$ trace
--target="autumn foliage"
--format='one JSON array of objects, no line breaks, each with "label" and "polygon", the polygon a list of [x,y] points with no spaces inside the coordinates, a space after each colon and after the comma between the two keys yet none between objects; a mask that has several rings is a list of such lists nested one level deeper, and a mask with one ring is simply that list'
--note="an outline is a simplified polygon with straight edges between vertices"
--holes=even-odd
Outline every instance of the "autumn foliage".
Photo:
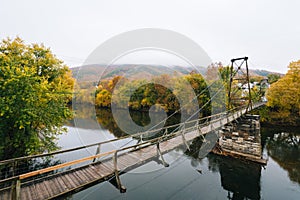
[{"label": "autumn foliage", "polygon": [[70,71],[63,63],[54,56],[50,50],[42,45],[35,44],[27,45],[19,38],[12,40],[7,38],[0,43],[0,135],[1,139],[0,144],[0,159],[17,156],[40,153],[46,150],[53,150],[55,147],[55,136],[63,131],[62,126],[65,120],[71,116],[71,111],[67,108],[67,104],[71,99],[74,80]]},{"label": "autumn foliage", "polygon": [[269,120],[274,120],[283,123],[287,123],[296,124],[299,119],[300,115],[300,61],[295,62],[290,62],[289,69],[286,75],[273,84],[271,86],[267,93],[267,97],[268,101],[267,105],[270,109],[270,113],[268,115]]},{"label": "autumn foliage", "polygon": [[[176,96],[179,95],[189,98],[185,93],[187,85],[181,83],[185,81],[190,84],[188,86],[193,88],[198,101],[200,107],[206,103],[209,99],[209,91],[205,89],[207,86],[203,77],[199,74],[191,74],[180,77],[172,77],[169,75],[164,74],[153,78],[157,80],[152,83],[147,83],[144,79],[132,80],[128,80],[120,76],[115,76],[114,78],[107,80],[103,80],[98,84],[97,89],[95,96],[95,103],[96,107],[103,108],[110,108],[112,103],[111,101],[113,93],[117,96],[116,100],[118,105],[122,105],[127,106],[132,110],[147,111],[151,106],[155,104],[159,104],[167,112],[173,112],[180,109],[180,104]],[[168,88],[160,84],[156,84],[155,82],[166,82],[173,83],[175,89],[172,91]],[[125,94],[132,90],[134,90],[133,94],[130,97],[130,101],[128,102],[117,94]],[[208,115],[210,111],[209,104],[203,111],[203,115]],[[118,82],[121,85],[116,90],[115,87]],[[188,108],[189,105],[184,105]]]}]

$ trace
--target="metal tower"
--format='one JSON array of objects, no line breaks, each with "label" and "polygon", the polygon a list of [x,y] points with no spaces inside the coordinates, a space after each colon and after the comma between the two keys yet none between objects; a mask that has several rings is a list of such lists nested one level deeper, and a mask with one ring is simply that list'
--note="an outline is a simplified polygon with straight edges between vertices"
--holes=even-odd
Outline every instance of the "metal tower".
[{"label": "metal tower", "polygon": [[228,103],[227,107],[229,111],[230,110],[236,107],[242,106],[246,106],[247,111],[252,109],[252,103],[251,90],[249,77],[248,62],[247,63],[248,57],[243,57],[241,58],[237,58],[231,59],[230,76],[228,95]]}]

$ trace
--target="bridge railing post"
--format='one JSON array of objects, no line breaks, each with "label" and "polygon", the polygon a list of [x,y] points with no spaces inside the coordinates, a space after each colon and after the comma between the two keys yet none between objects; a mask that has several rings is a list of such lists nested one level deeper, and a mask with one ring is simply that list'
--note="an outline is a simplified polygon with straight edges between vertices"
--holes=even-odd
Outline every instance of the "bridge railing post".
[{"label": "bridge railing post", "polygon": [[223,124],[222,121],[223,123],[223,115],[221,115],[221,117],[219,119],[220,124],[220,128],[222,128]]},{"label": "bridge railing post", "polygon": [[17,179],[13,180],[11,188],[11,200],[21,200],[21,195],[20,197],[21,189],[21,181],[18,177]]},{"label": "bridge railing post", "polygon": [[[101,144],[99,144],[96,150],[96,154],[94,155],[100,154],[101,146]],[[94,158],[92,162],[95,162],[97,158]]]},{"label": "bridge railing post", "polygon": [[168,128],[165,128],[164,135],[167,136],[168,134]]},{"label": "bridge railing post", "polygon": [[121,181],[119,176],[119,172],[117,164],[117,158],[118,154],[117,156],[118,151],[115,151],[113,158],[114,170],[116,180],[118,188],[119,189],[121,193],[125,193],[126,192],[126,188],[121,184]]},{"label": "bridge railing post", "polygon": [[163,163],[164,167],[169,167],[169,164],[165,161],[162,153],[160,149],[160,144],[161,143],[157,142],[157,150],[158,154],[161,159],[162,163]]},{"label": "bridge railing post", "polygon": [[199,123],[198,122],[197,127],[198,136],[201,136],[202,134],[201,128]]},{"label": "bridge railing post", "polygon": [[185,124],[184,124],[181,130],[181,134],[183,142],[187,148],[189,150],[190,150],[189,145],[187,143],[185,136]]}]

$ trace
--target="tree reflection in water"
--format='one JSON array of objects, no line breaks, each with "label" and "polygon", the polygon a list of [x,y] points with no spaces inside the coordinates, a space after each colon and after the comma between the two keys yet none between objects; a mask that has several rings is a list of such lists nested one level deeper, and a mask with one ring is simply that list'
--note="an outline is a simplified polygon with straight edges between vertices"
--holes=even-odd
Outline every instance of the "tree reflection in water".
[{"label": "tree reflection in water", "polygon": [[285,170],[288,172],[288,175],[291,181],[295,182],[299,184],[300,184],[300,134],[292,133],[286,133],[282,132],[282,133],[275,134],[270,137],[267,143],[267,144],[266,148],[269,156],[276,162]]},{"label": "tree reflection in water", "polygon": [[[116,137],[118,138],[126,135],[126,133],[120,129],[114,119],[110,109],[96,109],[97,119],[99,123],[102,128],[107,129]],[[148,125],[150,122],[149,112],[130,111],[130,114],[133,121],[138,125],[142,127]],[[176,114],[166,120],[165,126],[173,125],[176,124],[180,123],[180,115]],[[119,109],[121,110],[118,110],[118,114],[122,116],[122,115],[126,116],[126,112],[127,111]],[[172,129],[169,130],[172,131]],[[148,138],[143,138],[146,139]]]},{"label": "tree reflection in water", "polygon": [[[210,153],[207,155],[209,170],[215,173],[219,172],[221,177],[221,184],[224,189],[228,191],[227,199],[260,199],[260,193],[261,187],[260,183],[261,173],[261,166],[255,163],[244,161],[228,157],[224,157],[216,155]],[[197,138],[190,144],[190,151],[186,151],[185,154],[192,157],[191,165],[194,166],[195,164],[194,159],[198,158],[199,151],[202,144],[202,138]]]}]

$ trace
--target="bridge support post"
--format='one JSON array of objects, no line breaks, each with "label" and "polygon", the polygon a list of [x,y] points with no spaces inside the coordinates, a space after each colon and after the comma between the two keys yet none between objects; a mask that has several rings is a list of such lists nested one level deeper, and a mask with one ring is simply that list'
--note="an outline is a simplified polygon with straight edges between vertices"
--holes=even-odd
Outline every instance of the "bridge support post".
[{"label": "bridge support post", "polygon": [[17,179],[13,181],[11,191],[11,199],[14,200],[21,200],[20,196],[21,188],[21,180],[19,179]]},{"label": "bridge support post", "polygon": [[184,132],[185,127],[185,125],[181,131],[182,138],[183,142],[189,151],[190,151],[189,145],[187,143]]},{"label": "bridge support post", "polygon": [[164,160],[162,152],[161,152],[159,144],[160,144],[158,141],[157,146],[157,151],[159,155],[159,157],[160,157],[162,162],[164,166],[165,167],[169,167],[169,164]]},{"label": "bridge support post", "polygon": [[[96,153],[95,155],[100,154],[101,144],[99,144],[97,148]],[[95,162],[96,160],[96,158],[94,158],[92,162]]]},{"label": "bridge support post", "polygon": [[222,128],[223,124],[223,115],[219,120],[220,124],[220,128]]},{"label": "bridge support post", "polygon": [[167,127],[164,132],[164,135],[167,136],[168,132],[168,131]]},{"label": "bridge support post", "polygon": [[121,181],[119,175],[119,171],[117,165],[117,151],[115,151],[113,158],[114,168],[115,172],[115,176],[118,188],[119,189],[121,193],[125,193],[126,192],[126,188],[121,184]]},{"label": "bridge support post", "polygon": [[199,136],[203,135],[202,134],[201,128],[199,124],[197,124],[198,137]]}]

